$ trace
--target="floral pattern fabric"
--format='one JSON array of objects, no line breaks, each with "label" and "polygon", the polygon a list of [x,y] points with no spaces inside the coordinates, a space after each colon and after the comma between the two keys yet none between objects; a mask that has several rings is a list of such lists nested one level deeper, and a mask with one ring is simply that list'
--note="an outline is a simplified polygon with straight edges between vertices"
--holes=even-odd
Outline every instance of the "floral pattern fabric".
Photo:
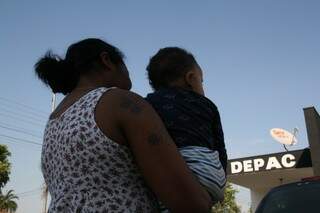
[{"label": "floral pattern fabric", "polygon": [[153,194],[146,185],[136,165],[132,154],[127,146],[121,145],[111,140],[100,130],[95,121],[95,107],[100,98],[108,89],[106,88],[99,88],[91,91],[82,97],[70,107],[58,118],[49,120],[46,127],[43,144],[41,162],[43,175],[51,196],[51,202],[49,208],[49,213],[64,213],[123,212],[158,212],[158,207],[157,202]]}]

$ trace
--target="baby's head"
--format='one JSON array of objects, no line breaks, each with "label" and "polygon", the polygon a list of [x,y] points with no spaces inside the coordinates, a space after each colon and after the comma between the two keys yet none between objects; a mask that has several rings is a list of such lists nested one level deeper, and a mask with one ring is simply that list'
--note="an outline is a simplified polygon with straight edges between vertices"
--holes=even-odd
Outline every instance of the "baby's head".
[{"label": "baby's head", "polygon": [[147,67],[149,82],[151,86],[155,91],[163,88],[174,87],[178,87],[191,90],[199,94],[204,95],[202,83],[202,71],[200,67],[197,63],[193,55],[185,50],[177,47],[168,47],[161,49],[151,58]]}]

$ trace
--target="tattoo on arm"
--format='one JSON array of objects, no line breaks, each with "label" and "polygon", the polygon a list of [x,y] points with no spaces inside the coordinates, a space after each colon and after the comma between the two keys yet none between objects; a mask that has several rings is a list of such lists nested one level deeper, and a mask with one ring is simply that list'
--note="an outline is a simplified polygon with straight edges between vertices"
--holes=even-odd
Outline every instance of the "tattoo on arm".
[{"label": "tattoo on arm", "polygon": [[[145,107],[143,103],[139,102],[139,100],[135,100],[135,98],[134,98],[126,96],[124,97],[122,97],[119,107],[135,115],[142,115],[142,117],[145,113],[143,112]],[[147,139],[147,143],[149,143],[151,145],[158,145],[164,142],[167,142],[171,138],[167,139],[166,135],[168,135],[165,131],[165,129],[161,127],[156,127],[158,131],[154,131],[156,130],[154,128],[153,131],[148,134]]]},{"label": "tattoo on arm", "polygon": [[135,114],[139,114],[142,110],[142,108],[133,100],[128,97],[124,97],[121,102],[120,105],[121,108],[129,110],[131,113]]},{"label": "tattoo on arm", "polygon": [[152,145],[157,145],[161,143],[162,137],[159,135],[155,133],[151,133],[148,137],[148,138],[147,142]]}]

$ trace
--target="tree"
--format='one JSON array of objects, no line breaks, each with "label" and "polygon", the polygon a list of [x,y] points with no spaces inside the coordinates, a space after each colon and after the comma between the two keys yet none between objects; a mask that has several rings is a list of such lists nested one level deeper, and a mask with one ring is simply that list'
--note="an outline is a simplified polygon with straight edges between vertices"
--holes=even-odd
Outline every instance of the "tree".
[{"label": "tree", "polygon": [[8,150],[7,146],[5,145],[0,144],[0,213],[7,212],[11,213],[15,212],[17,208],[17,204],[14,200],[19,198],[17,196],[13,194],[13,190],[9,190],[6,194],[3,194],[2,189],[6,184],[9,180],[10,170],[10,164],[8,158],[11,154]]},{"label": "tree", "polygon": [[5,184],[9,181],[10,168],[10,164],[8,160],[8,158],[11,154],[8,150],[7,146],[5,145],[0,144],[0,192],[1,194],[1,190]]},{"label": "tree", "polygon": [[241,211],[240,207],[237,204],[235,200],[235,194],[239,191],[235,189],[234,189],[232,185],[228,182],[227,181],[224,197],[225,195],[225,198],[223,202],[220,202],[213,206],[212,209],[212,213],[240,213]]},{"label": "tree", "polygon": [[17,210],[17,204],[14,200],[19,198],[17,196],[13,194],[13,190],[9,190],[5,195],[0,195],[0,211],[4,211],[9,213],[13,213],[14,212]]}]

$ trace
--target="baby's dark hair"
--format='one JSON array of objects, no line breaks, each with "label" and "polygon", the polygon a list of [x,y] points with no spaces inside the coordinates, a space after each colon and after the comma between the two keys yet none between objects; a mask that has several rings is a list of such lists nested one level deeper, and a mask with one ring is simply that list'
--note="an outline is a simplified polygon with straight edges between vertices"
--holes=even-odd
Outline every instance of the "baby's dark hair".
[{"label": "baby's dark hair", "polygon": [[76,86],[79,80],[80,76],[93,70],[99,65],[100,59],[99,57],[102,52],[107,52],[112,62],[117,65],[123,63],[123,55],[120,50],[113,46],[100,39],[94,38],[89,38],[80,41],[71,45],[68,49],[66,53],[65,60],[49,51],[35,64],[35,71],[37,75],[46,85],[51,87],[52,91],[55,93],[62,93],[65,95],[71,92]]},{"label": "baby's dark hair", "polygon": [[193,55],[187,51],[181,48],[177,47],[167,47],[161,49],[151,58],[147,67],[147,71],[150,85],[154,90],[157,90],[164,87],[169,87],[170,83],[184,76],[184,74],[191,70],[198,65]]}]

